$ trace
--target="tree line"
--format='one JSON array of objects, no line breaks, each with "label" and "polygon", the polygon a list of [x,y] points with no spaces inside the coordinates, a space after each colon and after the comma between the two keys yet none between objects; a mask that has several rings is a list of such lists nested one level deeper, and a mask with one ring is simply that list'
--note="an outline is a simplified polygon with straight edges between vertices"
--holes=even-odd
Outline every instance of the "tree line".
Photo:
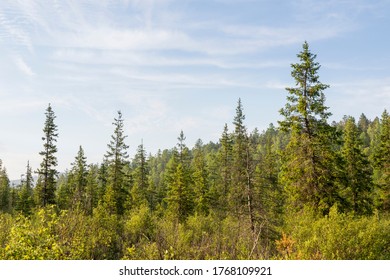
[{"label": "tree line", "polygon": [[43,136],[42,162],[37,171],[38,179],[34,183],[32,167],[27,163],[25,176],[18,186],[11,187],[5,168],[0,161],[0,258],[9,259],[122,259],[344,259],[390,259],[390,253],[390,155],[390,119],[387,110],[371,121],[363,113],[358,120],[348,115],[338,122],[329,123],[330,112],[325,103],[325,91],[329,86],[319,81],[319,64],[306,41],[291,72],[295,86],[287,89],[287,102],[280,112],[283,120],[261,132],[256,129],[250,133],[245,125],[245,116],[242,101],[238,99],[232,132],[225,123],[218,142],[204,144],[200,138],[192,149],[187,147],[185,134],[181,130],[175,147],[147,155],[144,145],[140,144],[134,159],[129,159],[123,115],[119,110],[113,122],[113,131],[103,162],[89,165],[81,145],[69,170],[62,174],[56,170],[58,130],[55,120],[56,116],[50,104],[46,109]]}]

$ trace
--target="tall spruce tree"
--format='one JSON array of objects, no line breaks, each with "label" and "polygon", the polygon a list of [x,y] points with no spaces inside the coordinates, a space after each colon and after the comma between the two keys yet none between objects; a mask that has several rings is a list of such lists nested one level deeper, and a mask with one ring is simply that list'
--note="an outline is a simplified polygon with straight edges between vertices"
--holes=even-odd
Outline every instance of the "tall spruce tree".
[{"label": "tall spruce tree", "polygon": [[118,214],[123,214],[124,210],[124,204],[126,199],[127,191],[124,187],[124,166],[126,165],[128,157],[127,150],[129,146],[125,144],[125,140],[127,136],[124,133],[124,122],[121,111],[118,111],[118,117],[114,119],[113,125],[115,126],[114,133],[111,137],[111,142],[107,145],[108,149],[105,156],[107,161],[108,167],[108,184],[104,199],[106,204],[111,212]]},{"label": "tall spruce tree", "polygon": [[339,177],[338,160],[333,148],[335,137],[335,130],[326,122],[331,114],[325,104],[325,97],[324,92],[329,86],[319,81],[318,71],[320,67],[319,63],[315,61],[316,57],[309,49],[309,45],[305,41],[302,51],[297,55],[299,62],[291,65],[292,69],[291,74],[295,81],[296,87],[286,88],[288,92],[287,103],[280,111],[285,120],[279,122],[282,129],[291,133],[290,141],[284,152],[281,178],[288,195],[289,206],[297,210],[307,205],[324,214],[328,212],[331,206],[339,201],[338,188]]},{"label": "tall spruce tree", "polygon": [[56,155],[57,151],[57,147],[56,144],[58,136],[57,130],[57,126],[54,122],[56,117],[52,108],[49,103],[45,113],[46,118],[43,129],[44,135],[42,139],[44,142],[44,149],[39,153],[43,158],[40,167],[37,172],[39,176],[38,183],[36,187],[36,192],[37,204],[40,206],[45,206],[51,204],[55,204],[55,199],[56,181],[58,173],[56,169],[57,163],[57,159]]}]

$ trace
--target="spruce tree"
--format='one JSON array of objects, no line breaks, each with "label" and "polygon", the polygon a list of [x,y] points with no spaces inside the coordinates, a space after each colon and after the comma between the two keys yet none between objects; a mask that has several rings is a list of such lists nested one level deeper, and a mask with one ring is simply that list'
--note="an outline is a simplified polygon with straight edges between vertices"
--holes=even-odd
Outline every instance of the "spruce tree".
[{"label": "spruce tree", "polygon": [[134,162],[135,168],[133,174],[134,183],[132,189],[132,198],[134,203],[139,207],[144,201],[148,201],[151,205],[151,199],[148,195],[148,173],[149,173],[146,156],[146,151],[142,142],[138,147],[137,152],[135,156]]},{"label": "spruce tree", "polygon": [[108,167],[108,186],[106,191],[106,195],[105,202],[110,205],[110,209],[117,214],[123,214],[124,210],[124,205],[126,198],[128,190],[125,189],[124,184],[125,177],[124,174],[124,167],[127,163],[128,156],[127,151],[129,146],[125,144],[125,140],[127,136],[124,133],[124,122],[121,111],[118,111],[118,117],[114,119],[113,125],[115,126],[114,133],[111,137],[111,141],[108,145],[108,150],[105,156],[107,161]]},{"label": "spruce tree", "polygon": [[344,142],[341,151],[344,161],[345,183],[344,196],[349,205],[350,209],[354,211],[357,214],[367,214],[371,212],[372,202],[371,194],[372,188],[372,171],[367,157],[363,151],[363,145],[360,137],[359,136],[359,130],[355,123],[354,117],[349,117],[345,123],[344,134],[343,138]]},{"label": "spruce tree", "polygon": [[234,127],[233,137],[232,156],[232,167],[231,171],[232,177],[232,187],[229,191],[229,198],[230,210],[236,215],[243,215],[244,207],[246,203],[246,184],[247,180],[246,171],[246,165],[247,133],[246,128],[244,124],[245,116],[243,112],[243,107],[240,98],[236,108],[236,114],[233,121]]},{"label": "spruce tree", "polygon": [[208,175],[207,164],[206,160],[202,140],[198,139],[193,150],[192,173],[193,181],[194,185],[195,199],[195,209],[197,213],[207,215],[209,212],[210,203]]},{"label": "spruce tree", "polygon": [[178,140],[177,146],[179,150],[174,149],[172,156],[167,166],[168,170],[166,177],[168,190],[166,199],[168,210],[181,221],[183,221],[192,213],[194,206],[194,196],[192,186],[192,182],[190,174],[189,157],[189,152],[187,147],[184,142],[186,138],[185,137],[183,131],[181,131]]},{"label": "spruce tree", "polygon": [[194,197],[192,189],[189,184],[190,180],[189,175],[182,163],[179,163],[174,174],[173,181],[169,184],[167,196],[166,200],[167,202],[168,210],[173,216],[177,217],[180,222],[183,222],[192,212],[194,208]]},{"label": "spruce tree", "polygon": [[244,124],[245,117],[241,100],[239,98],[233,123],[235,128],[233,135],[232,158],[232,186],[229,192],[229,204],[233,213],[239,217],[249,217],[250,226],[253,233],[255,230],[255,222],[253,202],[253,174],[254,168],[250,142],[246,127]]},{"label": "spruce tree", "polygon": [[73,195],[73,201],[72,205],[75,207],[79,207],[85,210],[85,202],[87,179],[88,172],[86,158],[82,146],[80,146],[75,160],[72,164],[71,175],[72,173],[72,181],[70,182]]},{"label": "spruce tree", "polygon": [[296,210],[301,209],[304,205],[308,205],[323,214],[327,213],[332,205],[340,201],[338,191],[340,173],[337,155],[333,149],[336,139],[336,131],[326,122],[331,114],[325,104],[325,97],[324,92],[329,86],[319,81],[318,71],[320,67],[319,63],[315,61],[316,57],[309,49],[309,45],[305,41],[302,51],[297,55],[299,62],[291,65],[292,69],[291,75],[295,81],[296,87],[286,88],[288,92],[287,103],[280,111],[285,120],[279,122],[282,129],[291,133],[290,141],[284,152],[281,179],[288,194],[289,206]]},{"label": "spruce tree", "polygon": [[36,188],[38,204],[40,206],[45,206],[51,204],[55,204],[55,199],[56,181],[58,173],[55,167],[57,166],[57,158],[56,156],[57,148],[56,144],[58,136],[57,130],[57,126],[54,122],[56,117],[54,113],[50,104],[49,103],[45,114],[46,118],[43,130],[44,134],[42,138],[44,142],[44,149],[39,153],[43,158],[40,167],[37,172],[39,176],[38,184],[37,184]]}]

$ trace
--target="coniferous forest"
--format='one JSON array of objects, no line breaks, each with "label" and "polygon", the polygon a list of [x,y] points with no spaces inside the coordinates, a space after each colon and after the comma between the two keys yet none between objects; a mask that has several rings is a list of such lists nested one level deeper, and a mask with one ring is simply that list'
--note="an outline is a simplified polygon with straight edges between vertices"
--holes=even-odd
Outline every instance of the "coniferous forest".
[{"label": "coniferous forest", "polygon": [[0,259],[290,259],[390,259],[390,117],[386,109],[371,121],[362,113],[358,120],[348,115],[337,122],[330,123],[331,110],[326,105],[325,94],[329,85],[321,83],[319,74],[320,65],[306,42],[297,56],[297,62],[291,65],[292,87],[286,89],[286,104],[280,109],[281,121],[263,131],[248,131],[245,123],[244,100],[238,100],[235,116],[232,116],[233,130],[229,132],[227,124],[222,124],[218,143],[204,143],[199,139],[192,149],[188,148],[184,131],[178,132],[177,146],[150,155],[141,142],[134,158],[129,158],[126,142],[125,120],[120,112],[113,118],[112,135],[102,162],[98,164],[89,164],[81,145],[68,171],[57,170],[57,141],[61,141],[55,113],[50,103],[45,112],[46,120],[43,126],[41,164],[34,171],[26,159],[25,175],[19,185],[11,186],[5,166],[0,162]]}]

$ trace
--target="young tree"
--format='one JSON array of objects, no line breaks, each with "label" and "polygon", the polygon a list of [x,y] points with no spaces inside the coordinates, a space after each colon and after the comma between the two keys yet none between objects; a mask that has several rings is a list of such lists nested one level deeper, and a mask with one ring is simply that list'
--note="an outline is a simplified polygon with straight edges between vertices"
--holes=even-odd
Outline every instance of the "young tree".
[{"label": "young tree", "polygon": [[43,131],[45,136],[41,138],[44,142],[44,149],[39,153],[43,158],[41,165],[37,172],[39,176],[38,184],[37,184],[36,188],[38,203],[36,203],[40,206],[45,206],[51,204],[55,204],[55,200],[56,180],[58,172],[55,168],[57,165],[57,158],[56,156],[57,148],[55,144],[57,141],[58,135],[57,130],[57,126],[54,122],[56,117],[54,113],[50,104],[49,104],[45,114],[46,118]]},{"label": "young tree", "polygon": [[111,209],[114,210],[116,214],[123,214],[124,208],[124,203],[126,199],[127,190],[125,190],[123,182],[125,178],[123,169],[127,162],[128,157],[127,150],[129,146],[126,145],[125,142],[126,135],[124,135],[124,122],[121,111],[118,111],[118,117],[114,119],[113,124],[115,128],[114,133],[111,137],[111,141],[108,145],[108,150],[106,154],[106,157],[108,165],[108,188],[105,194],[110,193],[106,196],[105,201],[112,206]]},{"label": "young tree", "polygon": [[279,122],[282,129],[291,133],[290,141],[284,152],[281,178],[287,192],[289,204],[294,209],[299,209],[307,204],[325,215],[332,205],[338,202],[338,176],[339,172],[336,155],[333,149],[335,138],[335,130],[326,121],[331,114],[325,104],[325,96],[323,91],[329,87],[319,81],[318,71],[320,67],[319,63],[315,62],[316,56],[310,52],[308,43],[304,42],[302,51],[297,55],[299,62],[291,65],[292,69],[291,74],[295,81],[296,87],[288,88],[287,104],[279,111],[285,120]]}]

